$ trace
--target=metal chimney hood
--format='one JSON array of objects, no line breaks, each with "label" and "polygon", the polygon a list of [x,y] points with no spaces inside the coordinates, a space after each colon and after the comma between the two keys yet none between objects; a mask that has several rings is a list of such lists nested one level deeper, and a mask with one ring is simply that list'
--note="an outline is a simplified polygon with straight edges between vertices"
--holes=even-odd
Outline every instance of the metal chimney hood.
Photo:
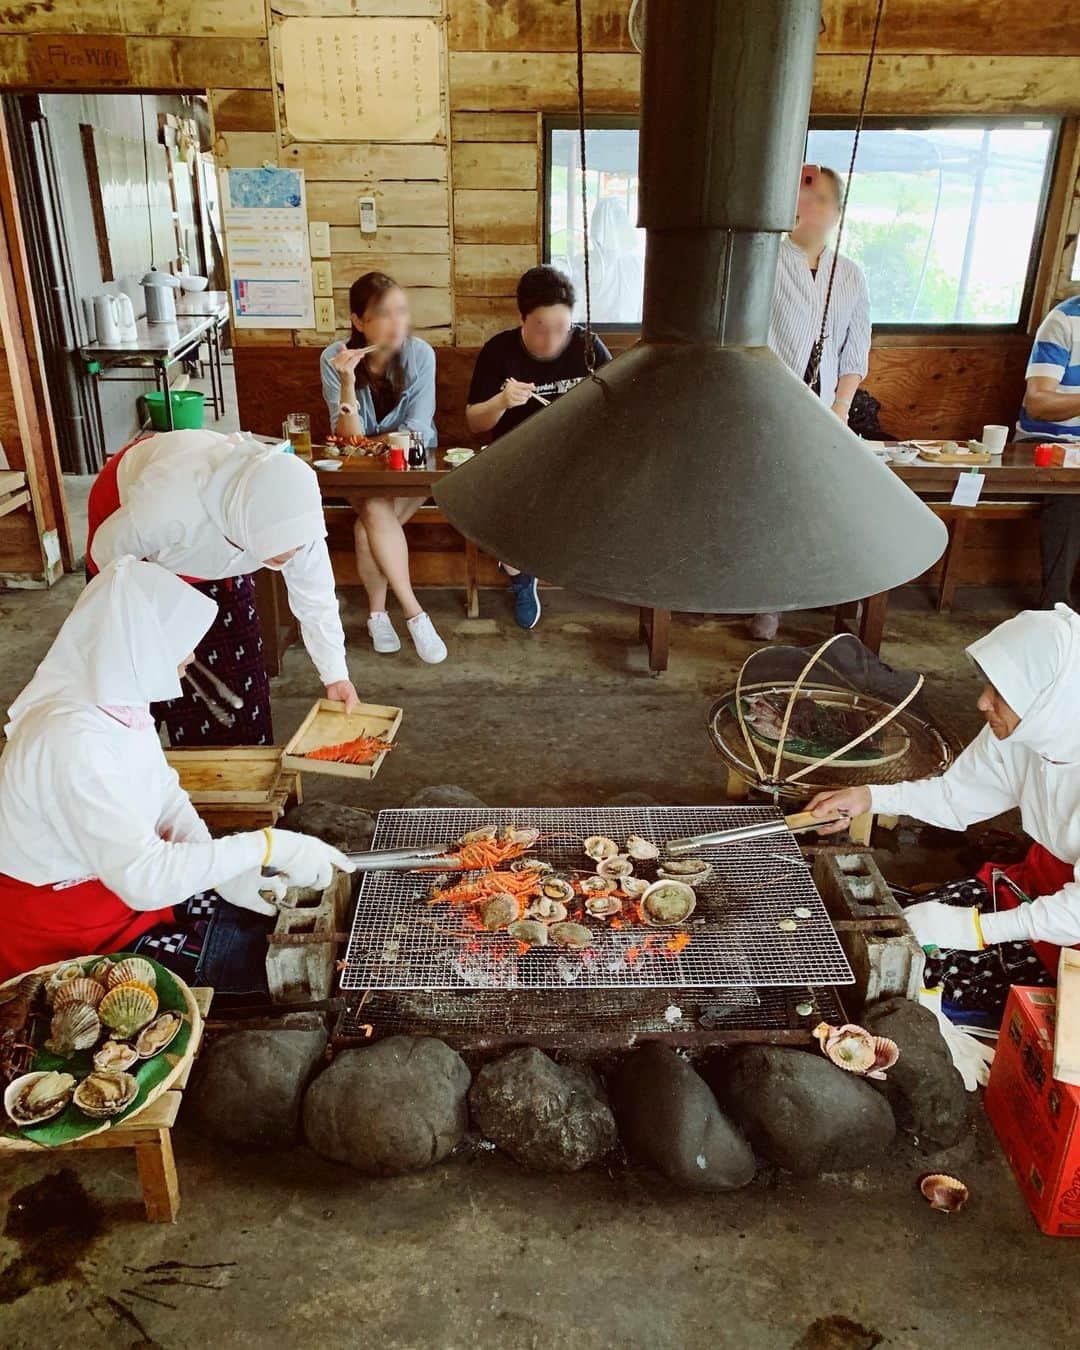
[{"label": "metal chimney hood", "polygon": [[752,612],[828,606],[881,592],[911,579],[936,562],[946,544],[946,528],[766,346],[779,236],[793,224],[819,26],[818,0],[647,0],[642,86],[640,223],[648,228],[642,342],[439,482],[434,497],[451,522],[493,557],[574,590],[636,605],[705,612]]}]

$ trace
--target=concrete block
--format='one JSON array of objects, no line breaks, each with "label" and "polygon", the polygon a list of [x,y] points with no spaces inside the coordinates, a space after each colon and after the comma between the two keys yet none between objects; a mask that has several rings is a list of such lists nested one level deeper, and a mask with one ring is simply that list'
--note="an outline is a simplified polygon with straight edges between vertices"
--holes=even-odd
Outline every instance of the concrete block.
[{"label": "concrete block", "polygon": [[814,861],[814,880],[831,917],[845,920],[866,919],[879,921],[885,919],[902,920],[902,911],[869,850],[852,849],[819,852]]},{"label": "concrete block", "polygon": [[[343,873],[335,873],[334,879],[325,891],[295,888],[288,892],[279,911],[276,927],[267,951],[266,966],[269,991],[273,1002],[282,1004],[323,1000],[332,995],[339,944],[334,934],[345,932],[349,919],[351,889],[349,877]],[[303,942],[288,943],[288,938],[304,938]],[[325,935],[325,940],[317,941],[320,935]]]}]

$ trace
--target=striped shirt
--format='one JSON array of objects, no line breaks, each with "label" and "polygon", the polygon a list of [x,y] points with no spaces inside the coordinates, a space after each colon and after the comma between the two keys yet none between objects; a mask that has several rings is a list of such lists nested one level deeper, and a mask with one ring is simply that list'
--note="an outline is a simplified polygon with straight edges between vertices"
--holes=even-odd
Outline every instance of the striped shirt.
[{"label": "striped shirt", "polygon": [[[820,256],[816,276],[811,270],[806,254],[785,235],[780,243],[768,341],[768,345],[797,376],[803,378],[820,331],[833,255],[828,248]],[[863,274],[851,260],[841,255],[837,264],[820,368],[820,398],[830,407],[834,400],[839,377],[849,374],[867,375],[871,330],[868,290]]]},{"label": "striped shirt", "polygon": [[[1080,399],[1080,295],[1065,300],[1050,311],[1039,326],[1026,373],[1026,379],[1042,377],[1056,380],[1056,392],[1074,394]],[[1080,414],[1059,422],[1044,421],[1031,417],[1022,406],[1018,422],[1018,432],[1022,435],[1080,437]]]}]

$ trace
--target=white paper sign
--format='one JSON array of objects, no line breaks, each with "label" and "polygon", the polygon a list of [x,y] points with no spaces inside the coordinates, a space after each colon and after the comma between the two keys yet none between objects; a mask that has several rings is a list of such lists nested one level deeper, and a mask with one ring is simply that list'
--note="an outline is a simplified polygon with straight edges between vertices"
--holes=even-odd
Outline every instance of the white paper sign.
[{"label": "white paper sign", "polygon": [[314,327],[314,308],[304,174],[301,170],[268,166],[261,168],[231,168],[222,173],[222,202],[234,319],[238,327],[298,329]]},{"label": "white paper sign", "polygon": [[985,473],[970,471],[961,474],[958,478],[951,500],[951,504],[959,506],[972,507],[976,506],[980,498],[985,481]]}]

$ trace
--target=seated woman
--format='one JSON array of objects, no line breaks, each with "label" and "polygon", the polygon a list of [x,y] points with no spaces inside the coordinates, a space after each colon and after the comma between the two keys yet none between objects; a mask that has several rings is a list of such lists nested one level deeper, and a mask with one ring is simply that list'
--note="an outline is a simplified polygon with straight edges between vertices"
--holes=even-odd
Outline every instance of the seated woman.
[{"label": "seated woman", "polygon": [[[233,992],[265,992],[266,937],[276,910],[260,893],[283,895],[285,878],[295,886],[327,886],[334,866],[353,870],[345,856],[317,839],[282,830],[256,830],[213,840],[164,756],[148,705],[178,695],[181,672],[216,615],[215,603],[158,565],[126,558],[108,564],[83,592],[32,679],[10,707],[6,747],[0,762],[0,981],[45,963],[83,955],[138,949],[195,983]],[[263,877],[264,866],[281,875]]]},{"label": "seated woman", "polygon": [[[435,445],[435,355],[429,344],[410,334],[410,313],[404,291],[387,275],[375,271],[359,277],[350,288],[352,333],[348,341],[331,343],[321,355],[322,387],[333,431],[339,436],[376,435],[395,431],[418,432],[427,448]],[[376,653],[397,653],[401,644],[386,608],[388,586],[401,604],[409,634],[422,661],[435,664],[445,660],[448,650],[413,592],[404,525],[423,503],[423,498],[386,496],[366,499],[359,508],[354,534],[358,570],[369,601],[368,629]]]},{"label": "seated woman", "polygon": [[281,572],[306,647],[330,698],[354,707],[358,700],[347,670],[344,636],[325,537],[326,529],[317,477],[308,464],[238,433],[228,436],[202,429],[167,432],[139,440],[112,458],[96,479],[88,501],[87,571],[91,576],[113,559],[129,555],[153,561],[186,579],[216,603],[217,615],[194,655],[244,701],[227,729],[213,720],[190,687],[155,712],[174,746],[217,744],[269,744],[273,742],[269,681],[264,664],[252,573],[263,567]]},{"label": "seated woman", "polygon": [[[943,984],[946,1012],[1000,1016],[1010,984],[1053,984],[1060,947],[1080,943],[1080,639],[1080,616],[1061,603],[1052,612],[1026,611],[997,627],[966,650],[987,681],[977,705],[988,723],[942,777],[893,785],[849,788],[819,793],[809,804],[813,813],[852,816],[870,810],[909,816],[954,831],[1017,807],[1032,843],[1022,863],[1010,865],[986,864],[974,878],[953,882],[905,911],[918,942],[937,952],[927,972],[927,985]],[[844,829],[843,823],[822,828],[822,834]]]}]

